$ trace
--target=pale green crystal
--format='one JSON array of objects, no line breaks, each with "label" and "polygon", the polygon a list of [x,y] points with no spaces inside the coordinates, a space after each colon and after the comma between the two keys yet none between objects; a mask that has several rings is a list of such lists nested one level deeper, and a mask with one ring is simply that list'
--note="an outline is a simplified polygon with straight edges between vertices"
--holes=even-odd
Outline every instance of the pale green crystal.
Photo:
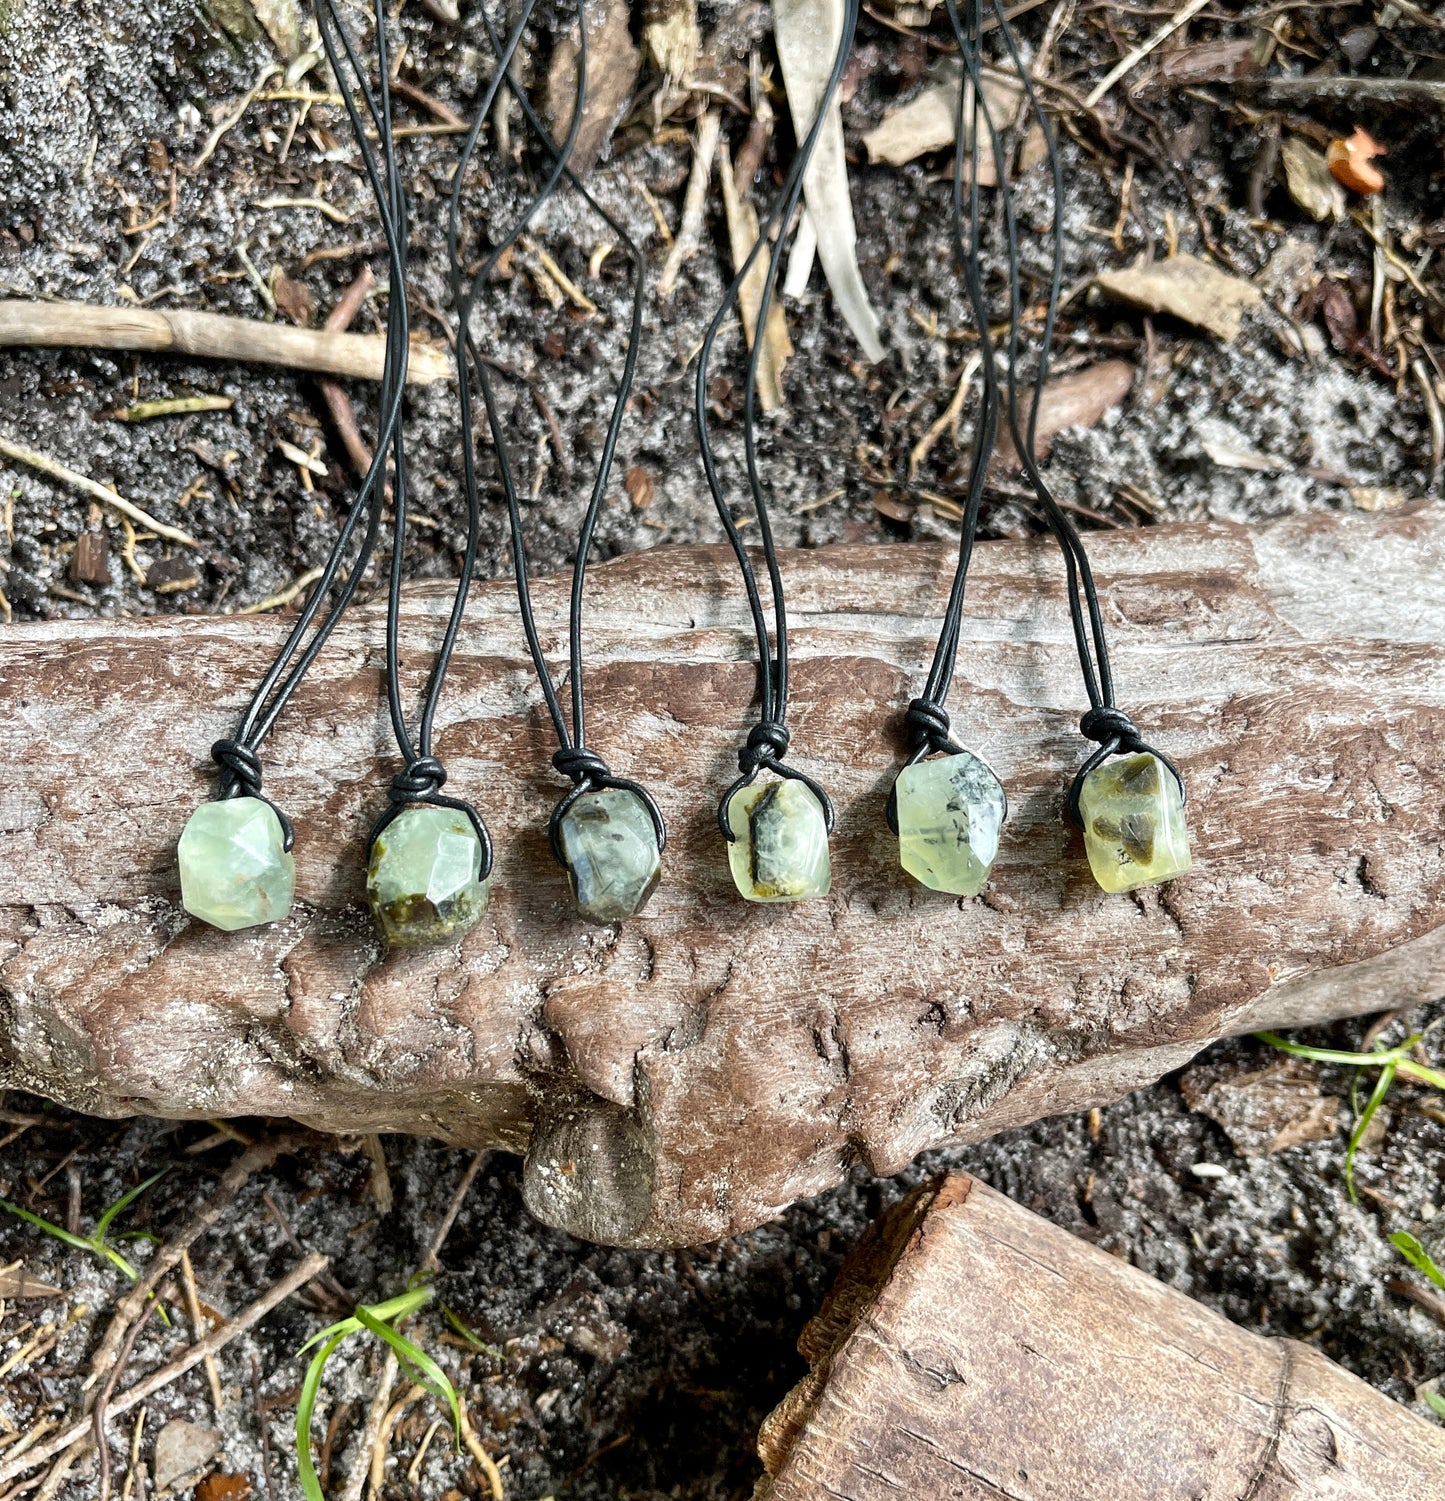
[{"label": "pale green crystal", "polygon": [[646,806],[632,791],[613,788],[583,794],[559,821],[558,835],[579,913],[593,922],[607,924],[628,918],[641,910],[659,882],[661,867],[656,831]]},{"label": "pale green crystal", "polygon": [[832,886],[827,829],[822,805],[812,791],[794,778],[745,786],[733,797],[728,810],[729,825],[735,837],[729,845],[729,861],[734,882],[742,897],[755,902],[787,901],[826,896]]},{"label": "pale green crystal", "polygon": [[241,797],[203,804],[191,815],[181,836],[177,851],[183,906],[192,916],[229,932],[285,918],[295,897],[295,859],[284,849],[284,832],[275,810],[261,798]]},{"label": "pale green crystal", "polygon": [[900,862],[905,870],[928,888],[962,896],[976,896],[983,887],[998,850],[1000,832],[1007,811],[1003,788],[990,768],[978,757],[966,751],[923,761],[905,768],[896,779],[895,790]]},{"label": "pale green crystal", "polygon": [[1103,763],[1087,775],[1080,791],[1079,806],[1087,855],[1096,881],[1106,892],[1122,892],[1162,882],[1187,872],[1192,864],[1181,789],[1167,767],[1154,754],[1142,753]]},{"label": "pale green crystal", "polygon": [[392,947],[414,947],[459,936],[475,925],[486,909],[490,881],[480,879],[481,844],[466,813],[454,809],[414,805],[403,810],[373,841],[368,865],[367,897],[376,926]]}]

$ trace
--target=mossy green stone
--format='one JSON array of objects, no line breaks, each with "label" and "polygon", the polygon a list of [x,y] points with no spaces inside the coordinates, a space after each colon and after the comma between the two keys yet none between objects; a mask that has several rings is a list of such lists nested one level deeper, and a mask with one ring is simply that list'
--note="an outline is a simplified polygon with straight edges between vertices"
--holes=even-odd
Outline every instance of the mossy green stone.
[{"label": "mossy green stone", "polygon": [[1106,892],[1124,892],[1168,880],[1188,872],[1192,864],[1181,789],[1169,769],[1153,754],[1141,753],[1104,763],[1088,774],[1080,791],[1079,807],[1087,856],[1096,881]]},{"label": "mossy green stone", "polygon": [[191,815],[179,841],[177,853],[183,905],[191,915],[224,931],[235,931],[285,918],[291,907],[295,890],[295,859],[286,851],[284,831],[275,810],[261,798],[241,797],[203,804]]},{"label": "mossy green stone", "polygon": [[486,911],[490,882],[480,878],[482,846],[468,817],[458,810],[414,805],[403,810],[373,841],[368,865],[367,897],[376,926],[391,947],[417,947],[455,938],[472,928]]},{"label": "mossy green stone", "polygon": [[745,786],[733,797],[728,810],[729,825],[735,837],[728,847],[731,872],[739,893],[748,900],[758,902],[792,901],[827,896],[832,882],[826,822],[821,802],[805,784],[793,778]]},{"label": "mossy green stone", "polygon": [[986,882],[998,850],[1000,833],[1006,814],[1005,793],[997,777],[981,758],[967,751],[922,761],[903,769],[894,783],[900,862],[908,873],[930,889],[966,897],[977,896]]},{"label": "mossy green stone", "polygon": [[587,793],[577,799],[559,821],[558,835],[579,914],[595,923],[611,924],[639,913],[659,883],[661,869],[657,835],[646,805],[631,791],[613,788]]}]

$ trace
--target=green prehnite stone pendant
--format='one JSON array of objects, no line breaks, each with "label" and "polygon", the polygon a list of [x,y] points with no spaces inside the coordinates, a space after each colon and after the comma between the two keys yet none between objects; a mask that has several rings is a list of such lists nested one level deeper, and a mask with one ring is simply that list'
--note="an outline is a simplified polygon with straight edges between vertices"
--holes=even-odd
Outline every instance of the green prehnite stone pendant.
[{"label": "green prehnite stone pendant", "polygon": [[1181,790],[1167,767],[1153,754],[1140,753],[1102,764],[1087,775],[1079,792],[1079,807],[1087,855],[1095,879],[1106,892],[1123,892],[1165,881],[1188,872],[1192,864]]},{"label": "green prehnite stone pendant", "polygon": [[486,910],[490,882],[480,878],[482,845],[466,814],[454,809],[411,805],[385,826],[372,843],[367,874],[367,897],[377,929],[392,947],[418,947],[458,937],[476,924]]},{"label": "green prehnite stone pendant", "polygon": [[576,800],[559,821],[558,836],[578,910],[583,917],[602,925],[620,921],[640,912],[659,883],[661,869],[657,835],[648,809],[635,794],[625,789],[610,788],[584,794]]},{"label": "green prehnite stone pendant", "polygon": [[275,810],[261,798],[241,797],[203,804],[191,815],[178,843],[178,860],[183,906],[191,915],[224,931],[235,931],[285,918],[292,905],[295,888],[294,858],[286,851],[284,831]]},{"label": "green prehnite stone pendant", "polygon": [[731,872],[739,893],[750,902],[782,902],[827,896],[832,882],[825,815],[818,799],[806,785],[792,778],[746,786],[735,794],[728,808],[728,823],[735,837],[728,847]]},{"label": "green prehnite stone pendant", "polygon": [[894,786],[900,862],[908,873],[930,889],[967,897],[976,896],[986,882],[997,851],[1007,806],[1004,791],[997,777],[982,759],[967,751],[922,761],[903,769]]}]

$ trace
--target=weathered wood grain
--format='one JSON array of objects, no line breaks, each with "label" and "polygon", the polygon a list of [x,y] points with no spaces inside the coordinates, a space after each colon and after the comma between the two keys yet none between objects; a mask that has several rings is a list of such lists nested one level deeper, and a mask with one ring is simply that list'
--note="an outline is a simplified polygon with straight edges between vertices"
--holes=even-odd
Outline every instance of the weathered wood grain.
[{"label": "weathered wood grain", "polygon": [[969,1176],[959,1173],[910,1197],[869,1231],[799,1345],[812,1370],[765,1422],[758,1446],[768,1473],[754,1493],[758,1501],[1169,1501],[1378,1501],[1385,1496],[1445,1501],[1445,1431],[1382,1395],[1308,1345],[1248,1333],[1185,1296],[1031,1213]]},{"label": "weathered wood grain", "polygon": [[[489,917],[455,950],[382,956],[360,907],[362,841],[389,774],[378,607],[357,610],[329,646],[266,749],[267,787],[296,819],[299,903],[290,921],[231,937],[189,923],[178,907],[173,843],[210,784],[206,750],[230,725],[285,629],[275,617],[38,624],[5,632],[0,689],[0,1079],[100,1113],[288,1115],[326,1127],[407,1130],[527,1152],[527,1197],[540,1216],[588,1237],[637,1244],[692,1243],[749,1227],[838,1181],[854,1160],[891,1173],[925,1149],[1116,1097],[1176,1066],[1216,1035],[1410,1003],[1445,992],[1445,514],[1431,507],[1385,516],[1307,516],[1256,529],[1204,524],[1093,537],[1123,702],[1187,771],[1197,870],[1186,880],[1129,898],[1102,895],[1059,811],[1083,746],[1075,730],[1082,703],[1056,552],[1044,545],[989,543],[979,549],[953,701],[957,734],[989,756],[1009,789],[1013,811],[990,889],[961,905],[907,883],[883,819],[903,706],[924,673],[952,565],[941,547],[823,549],[785,559],[795,633],[794,760],[832,789],[840,811],[830,901],[749,909],[733,893],[712,810],[755,709],[751,647],[728,555],[713,548],[661,551],[597,569],[588,599],[590,738],[615,767],[652,787],[672,826],[662,885],[644,916],[618,930],[588,928],[573,915],[543,829],[559,786],[507,583],[477,587],[438,737],[455,788],[476,798],[499,842]],[[409,592],[402,629],[408,690],[417,692],[448,601],[445,586]],[[554,661],[565,658],[565,580],[537,587],[542,630]]]}]

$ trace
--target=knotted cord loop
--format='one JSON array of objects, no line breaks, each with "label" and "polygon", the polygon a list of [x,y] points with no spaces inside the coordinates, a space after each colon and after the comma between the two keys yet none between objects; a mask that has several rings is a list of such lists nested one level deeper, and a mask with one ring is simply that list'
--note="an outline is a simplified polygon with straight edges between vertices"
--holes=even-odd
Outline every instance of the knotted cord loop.
[{"label": "knotted cord loop", "polygon": [[930,754],[939,753],[956,754],[960,748],[951,739],[951,718],[942,706],[922,697],[911,700],[905,715],[909,764],[913,764]]},{"label": "knotted cord loop", "polygon": [[1101,746],[1108,746],[1110,755],[1118,752],[1133,754],[1145,748],[1140,732],[1128,714],[1114,705],[1101,705],[1090,709],[1081,718],[1079,728],[1085,738]]},{"label": "knotted cord loop", "polygon": [[614,779],[606,762],[593,750],[584,746],[567,745],[555,752],[551,759],[553,767],[561,774],[573,781],[577,790],[587,790],[612,783]]},{"label": "knotted cord loop", "polygon": [[744,747],[739,750],[737,758],[740,774],[750,779],[762,768],[781,770],[779,763],[788,751],[791,738],[790,732],[784,724],[766,720],[754,726]]},{"label": "knotted cord loop", "polygon": [[401,772],[394,775],[391,780],[389,795],[392,801],[399,803],[431,802],[446,783],[447,773],[441,762],[433,756],[424,756],[413,761]]},{"label": "knotted cord loop", "polygon": [[230,738],[216,740],[211,749],[211,757],[220,769],[219,793],[222,800],[238,797],[261,797],[262,770],[258,755],[252,748]]}]

